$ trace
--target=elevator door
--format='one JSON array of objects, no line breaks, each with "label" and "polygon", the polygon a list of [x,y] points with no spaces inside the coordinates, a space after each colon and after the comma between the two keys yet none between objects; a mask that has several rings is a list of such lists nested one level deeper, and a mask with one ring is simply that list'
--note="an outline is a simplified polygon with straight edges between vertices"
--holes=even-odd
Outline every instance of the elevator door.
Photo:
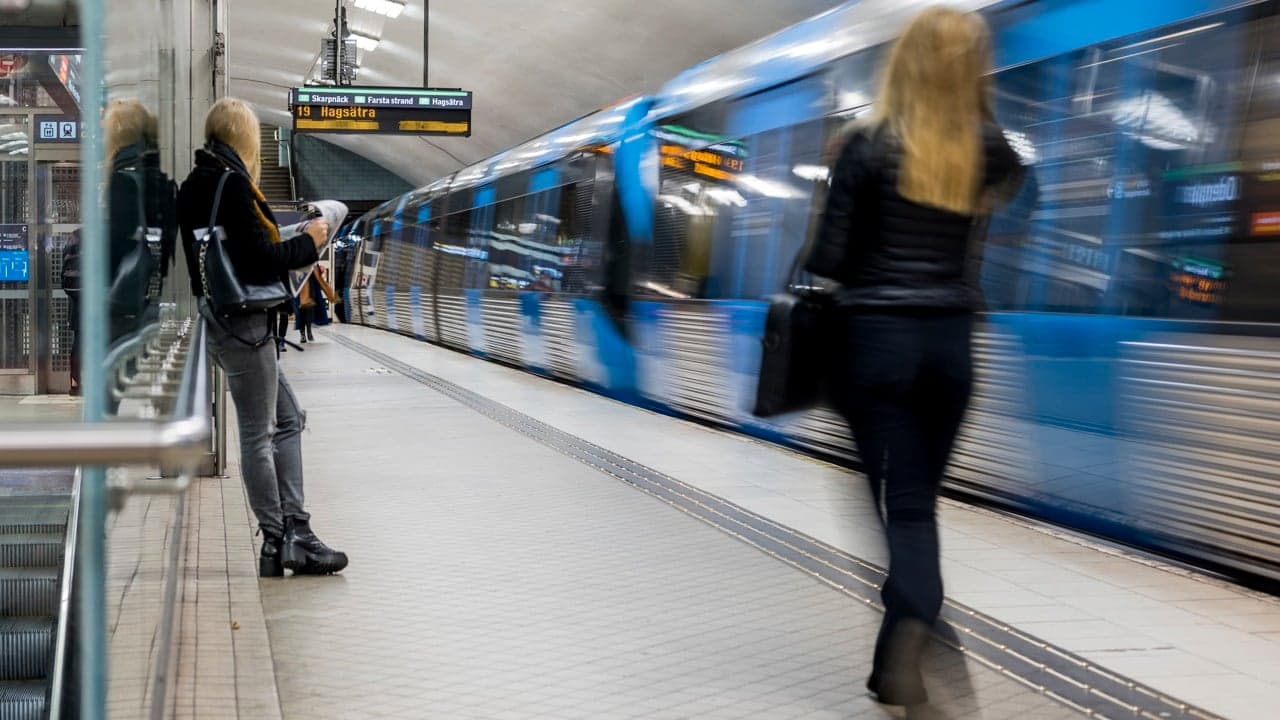
[{"label": "elevator door", "polygon": [[39,245],[37,255],[40,265],[40,283],[37,294],[37,318],[38,358],[37,392],[64,394],[69,390],[71,356],[76,329],[68,295],[62,287],[62,270],[63,250],[73,231],[79,228],[80,213],[79,204],[79,164],[74,161],[76,150],[38,151],[36,161],[36,179],[39,213],[38,233]]}]

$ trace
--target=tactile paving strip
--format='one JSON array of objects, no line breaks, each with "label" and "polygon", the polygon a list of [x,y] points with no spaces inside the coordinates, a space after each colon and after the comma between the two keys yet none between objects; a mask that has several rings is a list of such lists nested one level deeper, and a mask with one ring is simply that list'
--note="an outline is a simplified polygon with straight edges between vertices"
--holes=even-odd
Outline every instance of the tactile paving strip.
[{"label": "tactile paving strip", "polygon": [[[509,428],[652,495],[782,561],[810,573],[860,602],[878,607],[877,594],[886,574],[881,568],[679,480],[562,431],[465,388],[414,367],[339,334],[329,334],[334,341],[451,398]],[[938,630],[944,642],[1046,696],[1093,717],[1182,718],[1220,720],[1218,716],[1125,677],[959,603],[947,600],[942,611]]]}]

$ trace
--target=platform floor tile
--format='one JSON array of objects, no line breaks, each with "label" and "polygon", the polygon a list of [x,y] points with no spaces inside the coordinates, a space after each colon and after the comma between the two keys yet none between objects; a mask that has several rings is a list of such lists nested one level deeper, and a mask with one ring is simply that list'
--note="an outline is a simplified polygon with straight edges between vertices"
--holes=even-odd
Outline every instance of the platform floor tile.
[{"label": "platform floor tile", "polygon": [[[402,717],[407,718],[888,718],[862,691],[880,612],[678,510],[531,440],[407,378],[366,369],[367,361],[353,352],[322,340],[283,364],[308,415],[306,447],[308,504],[317,533],[352,556],[349,569],[337,577],[295,577],[262,581],[262,595],[284,718]],[[939,644],[927,657],[933,706],[912,716],[947,718],[1067,718],[1075,712]]]}]

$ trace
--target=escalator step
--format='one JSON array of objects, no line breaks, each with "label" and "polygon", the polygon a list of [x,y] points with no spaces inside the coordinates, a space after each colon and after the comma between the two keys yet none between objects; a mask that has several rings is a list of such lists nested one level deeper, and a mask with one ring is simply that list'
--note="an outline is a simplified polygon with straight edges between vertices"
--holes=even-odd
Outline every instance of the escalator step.
[{"label": "escalator step", "polygon": [[38,533],[63,533],[68,518],[69,498],[65,496],[0,496],[0,535]]},{"label": "escalator step", "polygon": [[54,523],[25,522],[19,523],[7,523],[0,520],[0,536],[12,534],[44,534],[48,533],[61,534],[65,532],[65,521]]},{"label": "escalator step", "polygon": [[53,617],[57,614],[59,568],[0,568],[0,617]]},{"label": "escalator step", "polygon": [[61,565],[64,537],[58,533],[13,533],[11,534],[0,534],[0,567],[18,568],[23,567],[56,567]]},{"label": "escalator step", "polygon": [[54,621],[46,619],[2,619],[0,623],[0,681],[36,680],[45,678],[49,670],[49,661],[53,643]]},{"label": "escalator step", "polygon": [[46,704],[46,684],[42,682],[0,682],[0,720],[42,720]]}]

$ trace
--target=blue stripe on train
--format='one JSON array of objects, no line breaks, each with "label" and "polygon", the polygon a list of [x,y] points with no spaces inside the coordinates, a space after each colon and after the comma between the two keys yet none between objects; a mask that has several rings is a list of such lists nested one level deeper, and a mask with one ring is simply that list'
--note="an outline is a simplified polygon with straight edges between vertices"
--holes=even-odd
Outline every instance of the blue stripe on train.
[{"label": "blue stripe on train", "polygon": [[580,368],[580,375],[588,386],[596,391],[624,402],[637,403],[640,399],[636,391],[636,359],[634,350],[600,302],[584,298],[577,298],[574,302],[579,342],[587,345],[593,356],[584,359],[595,362],[595,367]]},{"label": "blue stripe on train", "polygon": [[525,292],[520,295],[522,342],[522,358],[525,365],[529,370],[541,375],[549,375],[546,365],[545,342],[542,332],[542,294],[537,292]]},{"label": "blue stripe on train", "polygon": [[420,340],[426,340],[425,334],[423,330],[422,289],[420,285],[413,285],[410,289],[410,310],[412,326],[412,331],[415,337]]},{"label": "blue stripe on train", "polygon": [[466,289],[465,294],[465,307],[467,322],[467,340],[470,351],[478,357],[487,357],[484,329],[484,324],[482,302],[483,292],[478,289]]},{"label": "blue stripe on train", "polygon": [[397,321],[395,315],[395,300],[394,296],[395,290],[395,286],[388,283],[385,287],[385,301],[384,316],[387,329],[396,330]]}]

